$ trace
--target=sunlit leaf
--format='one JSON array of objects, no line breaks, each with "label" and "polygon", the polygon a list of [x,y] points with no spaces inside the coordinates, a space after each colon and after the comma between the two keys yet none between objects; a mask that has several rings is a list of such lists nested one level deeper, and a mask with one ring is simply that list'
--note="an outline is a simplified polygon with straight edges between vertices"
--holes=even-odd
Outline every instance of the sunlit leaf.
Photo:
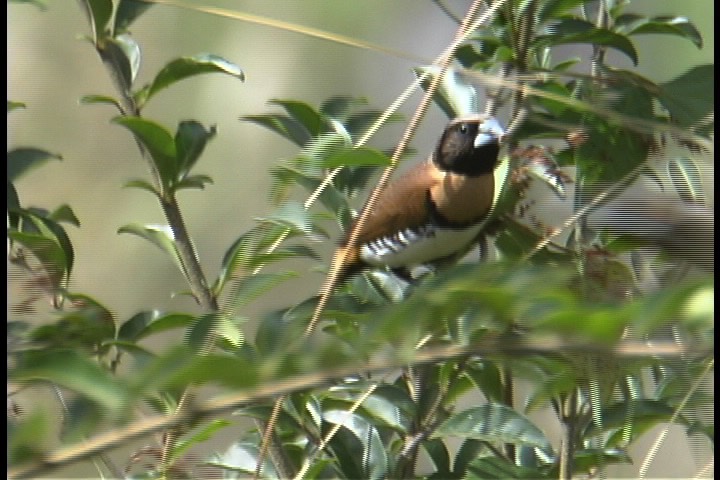
[{"label": "sunlit leaf", "polygon": [[121,340],[136,341],[154,334],[165,331],[178,328],[185,327],[191,323],[196,317],[188,314],[174,313],[166,313],[159,310],[152,310],[150,311],[139,312],[123,323],[118,329],[117,338]]},{"label": "sunlit leaf", "polygon": [[173,236],[172,232],[168,226],[160,225],[145,225],[132,224],[121,227],[117,233],[130,233],[145,239],[149,241],[165,252],[169,254],[171,258],[183,274],[185,273],[184,267],[180,258]]},{"label": "sunlit leaf", "polygon": [[540,429],[534,425],[531,421],[513,409],[504,405],[492,403],[468,409],[452,416],[438,427],[433,436],[435,438],[447,435],[496,442],[531,445],[546,450],[551,450],[550,444]]},{"label": "sunlit leaf", "polygon": [[197,55],[178,58],[170,62],[161,69],[150,84],[142,89],[137,95],[138,100],[141,105],[144,104],[157,93],[175,83],[187,78],[201,74],[212,73],[221,73],[230,75],[244,81],[244,73],[238,66],[228,61],[221,57],[211,54],[199,54]]},{"label": "sunlit leaf", "polygon": [[678,157],[670,160],[667,165],[669,176],[677,194],[684,201],[690,204],[705,204],[704,200],[705,194],[703,186],[701,173],[697,165],[690,159],[686,157]]},{"label": "sunlit leaf", "polygon": [[622,26],[627,35],[648,34],[666,34],[679,36],[688,39],[698,48],[702,48],[703,44],[702,36],[696,27],[685,17],[663,16],[649,18],[634,14],[623,14],[616,19],[616,24]]},{"label": "sunlit leaf", "polygon": [[[110,37],[104,37],[95,45],[103,61],[108,67],[118,88],[124,93],[129,93],[131,91],[133,80],[133,64],[126,51],[129,45]],[[135,62],[140,61],[136,57]],[[132,49],[129,53],[132,53]]]},{"label": "sunlit leaf", "polygon": [[[323,413],[324,420],[330,423],[341,425],[355,436],[362,446],[360,453],[360,457],[355,460],[356,468],[361,471],[361,478],[375,479],[376,478],[383,478],[387,475],[388,461],[386,450],[376,428],[361,417],[357,415],[344,410],[338,410],[326,409]],[[334,442],[336,446],[344,437],[338,436],[338,441]],[[357,465],[357,461],[360,461],[360,465]]]}]

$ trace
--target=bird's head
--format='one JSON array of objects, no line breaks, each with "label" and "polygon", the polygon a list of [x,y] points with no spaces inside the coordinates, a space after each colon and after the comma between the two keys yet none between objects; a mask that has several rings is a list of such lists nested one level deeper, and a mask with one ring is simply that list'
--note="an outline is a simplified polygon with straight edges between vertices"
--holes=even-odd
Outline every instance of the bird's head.
[{"label": "bird's head", "polygon": [[433,156],[433,162],[442,170],[465,175],[476,176],[492,172],[496,164],[499,151],[504,135],[504,131],[499,122],[493,117],[485,115],[476,114],[457,118],[449,123],[440,139]]}]

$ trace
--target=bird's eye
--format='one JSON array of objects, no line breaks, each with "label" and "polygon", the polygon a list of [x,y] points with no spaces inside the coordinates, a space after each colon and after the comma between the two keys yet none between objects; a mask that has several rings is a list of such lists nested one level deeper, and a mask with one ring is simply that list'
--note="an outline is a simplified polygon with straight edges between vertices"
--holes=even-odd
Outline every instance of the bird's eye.
[{"label": "bird's eye", "polygon": [[465,134],[469,132],[469,128],[467,124],[463,123],[459,125],[459,131],[460,133]]}]

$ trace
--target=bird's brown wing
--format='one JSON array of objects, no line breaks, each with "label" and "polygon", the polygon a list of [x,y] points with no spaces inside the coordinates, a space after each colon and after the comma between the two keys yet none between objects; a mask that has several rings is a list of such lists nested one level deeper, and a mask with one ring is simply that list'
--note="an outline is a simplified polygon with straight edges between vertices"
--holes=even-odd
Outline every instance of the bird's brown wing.
[{"label": "bird's brown wing", "polygon": [[366,221],[357,240],[357,245],[362,245],[372,240],[398,232],[407,228],[420,226],[428,222],[427,197],[430,187],[440,180],[439,173],[432,163],[426,161],[415,166],[389,185],[381,193]]}]

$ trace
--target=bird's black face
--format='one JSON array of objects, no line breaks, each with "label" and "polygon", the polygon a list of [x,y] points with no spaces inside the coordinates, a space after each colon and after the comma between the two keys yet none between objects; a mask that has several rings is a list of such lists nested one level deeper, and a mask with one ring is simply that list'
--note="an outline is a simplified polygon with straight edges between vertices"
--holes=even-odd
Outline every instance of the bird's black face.
[{"label": "bird's black face", "polygon": [[442,136],[435,151],[434,160],[437,166],[443,170],[465,175],[474,176],[491,173],[495,166],[499,152],[502,129],[494,118],[479,119],[475,118],[455,120],[447,127]]}]

